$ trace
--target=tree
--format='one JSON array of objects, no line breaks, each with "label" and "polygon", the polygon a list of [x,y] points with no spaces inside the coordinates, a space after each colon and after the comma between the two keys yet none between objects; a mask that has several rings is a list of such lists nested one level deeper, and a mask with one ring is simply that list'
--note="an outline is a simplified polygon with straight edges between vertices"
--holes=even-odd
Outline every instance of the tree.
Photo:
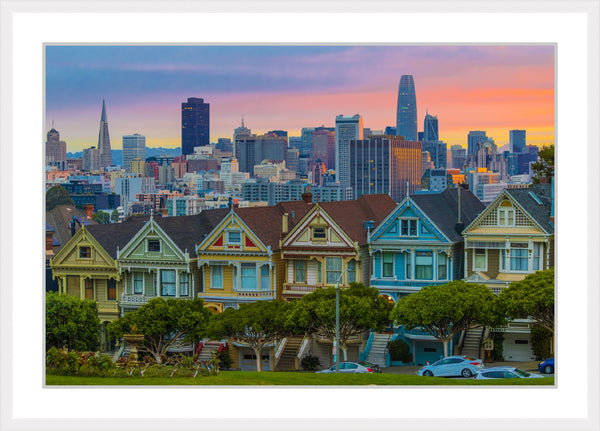
[{"label": "tree", "polygon": [[93,214],[93,220],[97,222],[99,224],[107,224],[111,222],[111,215],[107,212],[101,211],[97,211],[97,212]]},{"label": "tree", "polygon": [[179,347],[191,341],[196,341],[205,336],[211,314],[209,310],[205,308],[203,300],[197,297],[192,300],[155,298],[142,305],[138,310],[126,314],[122,317],[110,323],[107,328],[110,335],[114,338],[120,339],[126,333],[130,333],[132,326],[136,325],[138,334],[144,334],[144,340],[140,347],[150,352],[158,363],[162,363],[161,357],[171,348]]},{"label": "tree", "polygon": [[545,178],[549,179],[554,176],[554,145],[549,145],[551,146],[543,147],[538,153],[538,161],[532,164],[533,176],[533,183],[539,183],[541,178]]},{"label": "tree", "polygon": [[[383,330],[390,321],[389,315],[392,305],[388,300],[379,296],[379,292],[376,288],[368,287],[361,283],[352,282],[348,289],[340,289],[339,326],[340,330],[338,344],[344,355],[344,360],[347,360],[347,343],[348,339],[370,329]],[[289,317],[297,327],[297,333],[300,329],[308,333],[314,333],[327,338],[335,339],[336,319],[336,292],[334,287],[319,289],[297,301]]]},{"label": "tree", "polygon": [[509,287],[501,291],[498,297],[498,311],[501,317],[512,319],[528,317],[534,320],[543,327],[554,333],[554,267],[550,269],[539,271],[529,275],[520,281],[511,283]]},{"label": "tree", "polygon": [[448,342],[462,331],[477,323],[482,324],[491,324],[494,320],[493,306],[495,301],[495,297],[489,288],[481,284],[467,283],[463,281],[454,281],[443,285],[428,286],[399,300],[391,314],[392,319],[408,328],[421,327],[443,343],[444,351],[444,357],[448,356]]},{"label": "tree", "polygon": [[97,305],[95,301],[89,300],[84,300],[68,295],[61,295],[51,292],[46,292],[46,350],[54,347],[80,351],[95,350],[99,344],[100,324],[97,312]]},{"label": "tree", "polygon": [[257,301],[252,303],[243,304],[237,309],[228,308],[222,313],[213,316],[209,332],[213,338],[225,337],[231,337],[249,345],[255,352],[257,364],[257,371],[261,371],[261,358],[262,350],[268,345],[277,340],[293,334],[293,326],[288,323],[287,316],[292,306],[290,302],[278,301]]},{"label": "tree", "polygon": [[111,213],[110,217],[110,221],[113,223],[117,223],[119,219],[119,213],[117,209],[114,209]]},{"label": "tree", "polygon": [[46,211],[50,211],[59,205],[74,205],[74,202],[65,188],[58,185],[54,186],[47,190],[46,195]]}]

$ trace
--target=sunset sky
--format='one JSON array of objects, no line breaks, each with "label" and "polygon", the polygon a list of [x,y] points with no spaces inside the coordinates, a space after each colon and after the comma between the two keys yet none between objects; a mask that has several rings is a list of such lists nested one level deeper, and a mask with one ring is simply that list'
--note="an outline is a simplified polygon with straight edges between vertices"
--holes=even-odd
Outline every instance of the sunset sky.
[{"label": "sunset sky", "polygon": [[67,143],[67,151],[74,152],[97,144],[102,101],[105,99],[112,149],[122,149],[122,135],[138,133],[146,136],[146,146],[180,147],[181,143],[181,104],[189,97],[200,97],[210,104],[211,143],[222,137],[231,137],[242,118],[253,133],[263,133],[269,130],[287,130],[290,136],[299,136],[301,127],[334,126],[335,116],[362,114],[365,126],[377,131],[395,125],[398,86],[401,74],[414,75],[418,112],[418,128],[421,132],[426,111],[438,117],[440,139],[450,145],[466,145],[469,130],[485,130],[500,148],[508,142],[509,129],[527,129],[527,143],[542,146],[554,143],[555,46],[484,46],[472,45],[450,46],[376,46],[372,45],[330,46],[273,45],[269,46],[233,46],[47,46],[45,51],[46,77],[46,95],[45,131],[55,127]]}]

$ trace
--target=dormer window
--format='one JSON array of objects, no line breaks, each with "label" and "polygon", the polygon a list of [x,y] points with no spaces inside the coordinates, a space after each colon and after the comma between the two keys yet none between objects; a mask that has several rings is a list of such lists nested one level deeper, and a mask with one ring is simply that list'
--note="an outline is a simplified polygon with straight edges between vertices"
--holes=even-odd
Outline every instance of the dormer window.
[{"label": "dormer window", "polygon": [[498,224],[501,226],[515,226],[515,210],[510,201],[504,200],[506,201],[501,202],[498,208]]},{"label": "dormer window", "polygon": [[161,247],[160,240],[152,239],[151,239],[147,241],[148,252],[159,252],[161,251]]},{"label": "dormer window", "polygon": [[312,230],[312,234],[313,240],[318,240],[323,241],[327,239],[327,232],[325,227],[313,227]]},{"label": "dormer window", "polygon": [[415,219],[403,219],[405,220],[401,220],[401,236],[417,236],[417,220]]}]

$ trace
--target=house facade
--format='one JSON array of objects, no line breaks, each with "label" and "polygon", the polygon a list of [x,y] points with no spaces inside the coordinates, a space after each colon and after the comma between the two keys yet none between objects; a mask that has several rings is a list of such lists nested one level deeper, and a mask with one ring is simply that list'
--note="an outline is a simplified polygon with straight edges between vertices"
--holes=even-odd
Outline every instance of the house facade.
[{"label": "house facade", "polygon": [[[475,219],[484,208],[483,204],[470,192],[461,188],[449,188],[440,193],[415,194],[407,197],[369,234],[369,254],[372,260],[372,272],[369,284],[376,288],[391,301],[398,302],[403,297],[420,290],[425,286],[442,284],[462,279],[464,273],[462,228]],[[396,329],[396,338],[400,338],[407,342],[411,348],[414,363],[421,364],[438,360],[443,353],[443,344],[426,332],[418,328],[409,331],[401,327]]]},{"label": "house facade", "polygon": [[[548,269],[554,265],[553,186],[547,183],[533,185],[524,189],[506,189],[471,223],[464,229],[465,247],[464,255],[465,265],[465,281],[485,284],[497,295],[512,282],[522,280],[528,275],[540,270]],[[503,332],[503,356],[506,361],[527,361],[536,359],[531,351],[530,332],[533,322],[528,319],[517,319],[508,323],[507,328],[497,328],[493,330]]]}]

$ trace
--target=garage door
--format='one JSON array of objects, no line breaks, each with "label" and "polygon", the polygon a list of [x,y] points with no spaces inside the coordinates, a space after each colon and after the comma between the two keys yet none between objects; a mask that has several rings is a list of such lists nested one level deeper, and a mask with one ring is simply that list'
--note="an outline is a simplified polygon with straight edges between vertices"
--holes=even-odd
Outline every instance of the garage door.
[{"label": "garage door", "polygon": [[530,339],[529,334],[514,334],[506,333],[503,345],[504,349],[503,354],[505,361],[533,361],[535,358],[531,350]]},{"label": "garage door", "polygon": [[[240,353],[242,361],[242,370],[249,371],[257,371],[256,356],[253,350],[249,349],[241,348]],[[262,357],[261,366],[262,371],[270,371],[270,353],[268,349],[264,349],[262,353]]]}]

